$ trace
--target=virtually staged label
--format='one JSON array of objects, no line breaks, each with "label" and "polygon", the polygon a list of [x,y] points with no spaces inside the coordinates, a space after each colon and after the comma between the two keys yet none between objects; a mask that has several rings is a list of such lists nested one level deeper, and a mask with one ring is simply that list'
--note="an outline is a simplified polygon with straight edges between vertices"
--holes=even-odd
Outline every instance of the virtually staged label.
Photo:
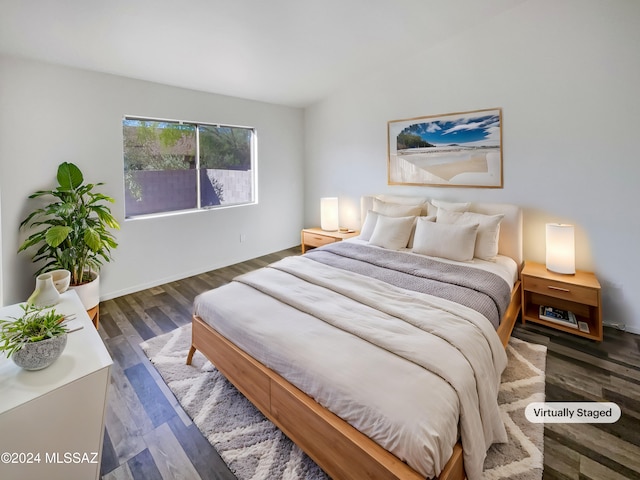
[{"label": "virtually staged label", "polygon": [[621,409],[617,404],[610,402],[532,402],[525,408],[525,415],[528,420],[533,423],[614,423],[621,417]]}]

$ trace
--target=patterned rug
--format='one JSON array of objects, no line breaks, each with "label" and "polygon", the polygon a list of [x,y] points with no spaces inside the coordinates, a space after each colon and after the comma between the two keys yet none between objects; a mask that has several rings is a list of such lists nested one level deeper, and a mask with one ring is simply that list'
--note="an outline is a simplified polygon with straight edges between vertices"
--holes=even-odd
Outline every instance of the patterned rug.
[{"label": "patterned rug", "polygon": [[[191,341],[191,326],[187,325],[141,344],[144,351],[185,410],[239,480],[306,479],[323,480],[329,477],[285,436],[228,382],[202,354],[196,353],[191,367],[184,364]],[[537,480],[542,479],[543,457],[543,424],[533,424],[527,421],[524,415],[525,406],[531,402],[544,401],[546,347],[512,338],[507,349],[509,364],[503,375],[499,396],[500,409],[509,435],[509,443],[492,446],[485,462],[485,479],[490,480],[502,479]]]}]

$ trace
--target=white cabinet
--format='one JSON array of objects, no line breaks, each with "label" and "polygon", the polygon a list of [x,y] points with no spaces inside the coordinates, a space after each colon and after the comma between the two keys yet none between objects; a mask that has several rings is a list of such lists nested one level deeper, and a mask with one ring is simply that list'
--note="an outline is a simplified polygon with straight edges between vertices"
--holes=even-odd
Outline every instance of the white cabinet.
[{"label": "white cabinet", "polygon": [[[100,337],[75,292],[70,290],[62,295],[56,311],[66,314],[74,314],[84,327],[68,334],[67,346],[61,356],[50,366],[40,371],[23,371],[0,352],[0,456],[0,478],[4,480],[34,478],[74,480],[99,479],[106,401],[112,361]],[[17,305],[0,308],[0,318],[19,316],[21,311]]]}]

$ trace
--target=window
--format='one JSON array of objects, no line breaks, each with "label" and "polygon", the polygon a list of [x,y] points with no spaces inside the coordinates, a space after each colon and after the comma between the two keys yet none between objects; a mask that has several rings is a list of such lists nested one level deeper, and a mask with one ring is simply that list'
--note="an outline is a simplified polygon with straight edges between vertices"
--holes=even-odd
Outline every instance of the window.
[{"label": "window", "polygon": [[126,117],[123,121],[125,200],[125,216],[129,218],[134,216],[253,203],[255,199],[255,132],[253,128],[146,119]]}]

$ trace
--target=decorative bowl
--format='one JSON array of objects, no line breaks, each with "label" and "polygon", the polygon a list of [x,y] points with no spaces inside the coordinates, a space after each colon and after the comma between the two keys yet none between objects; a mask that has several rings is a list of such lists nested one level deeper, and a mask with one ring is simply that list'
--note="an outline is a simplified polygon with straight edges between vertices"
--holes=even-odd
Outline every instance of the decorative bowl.
[{"label": "decorative bowl", "polygon": [[67,333],[62,335],[37,342],[27,343],[19,350],[13,353],[11,357],[15,364],[26,370],[40,370],[49,366],[61,355],[67,344]]}]

